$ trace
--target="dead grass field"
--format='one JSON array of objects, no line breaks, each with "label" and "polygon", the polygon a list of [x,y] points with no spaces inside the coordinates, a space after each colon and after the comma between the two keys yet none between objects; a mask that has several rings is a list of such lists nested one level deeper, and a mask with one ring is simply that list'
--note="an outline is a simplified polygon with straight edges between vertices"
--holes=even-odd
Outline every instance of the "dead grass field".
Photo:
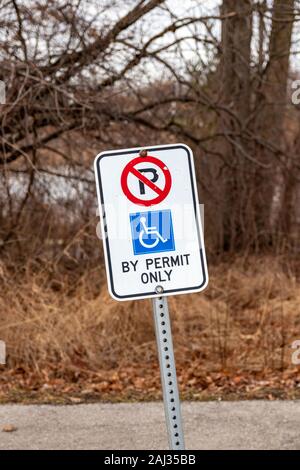
[{"label": "dead grass field", "polygon": [[[13,277],[2,264],[0,273],[1,281],[0,304],[0,338],[7,343],[8,362],[0,373],[0,400],[61,400],[70,399],[74,401],[99,399],[108,400],[151,398],[159,396],[160,386],[150,301],[116,302],[109,297],[102,268],[91,271],[71,281],[61,275],[52,280],[42,270],[24,269],[21,275]],[[183,395],[188,398],[273,397],[300,396],[300,367],[293,366],[291,360],[293,340],[300,339],[300,287],[291,265],[279,257],[255,256],[224,261],[210,267],[210,285],[204,293],[173,297],[169,301],[179,378]]]}]

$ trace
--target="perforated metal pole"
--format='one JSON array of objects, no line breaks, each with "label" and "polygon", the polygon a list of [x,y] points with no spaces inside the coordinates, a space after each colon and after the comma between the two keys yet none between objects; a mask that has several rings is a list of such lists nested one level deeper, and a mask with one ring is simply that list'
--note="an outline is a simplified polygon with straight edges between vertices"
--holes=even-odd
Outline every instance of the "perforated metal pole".
[{"label": "perforated metal pole", "polygon": [[160,367],[161,378],[165,411],[166,422],[170,449],[175,450],[185,450],[180,406],[180,402],[177,381],[176,371],[173,347],[167,297],[160,297],[152,299],[155,328]]}]

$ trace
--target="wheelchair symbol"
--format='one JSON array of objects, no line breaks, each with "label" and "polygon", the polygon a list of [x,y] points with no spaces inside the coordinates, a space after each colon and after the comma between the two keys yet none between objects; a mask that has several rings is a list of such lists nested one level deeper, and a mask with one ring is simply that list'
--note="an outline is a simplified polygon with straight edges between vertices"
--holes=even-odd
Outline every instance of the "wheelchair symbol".
[{"label": "wheelchair symbol", "polygon": [[171,210],[163,210],[161,211],[153,211],[130,214],[130,220],[132,236],[133,250],[135,255],[155,253],[175,250],[175,246]]},{"label": "wheelchair symbol", "polygon": [[[160,242],[158,241],[162,241],[162,243],[167,243],[168,239],[162,237],[162,235],[158,231],[156,226],[148,226],[147,228],[146,221],[146,217],[140,217],[140,222],[143,228],[140,232],[139,235],[139,240],[140,244],[146,248],[154,248]],[[156,238],[153,243],[146,243],[143,239],[144,234],[149,235],[156,235]]]}]

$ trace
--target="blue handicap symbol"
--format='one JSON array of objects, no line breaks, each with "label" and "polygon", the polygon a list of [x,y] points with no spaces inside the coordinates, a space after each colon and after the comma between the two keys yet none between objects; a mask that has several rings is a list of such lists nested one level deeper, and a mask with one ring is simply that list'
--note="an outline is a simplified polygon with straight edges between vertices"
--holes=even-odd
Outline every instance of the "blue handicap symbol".
[{"label": "blue handicap symbol", "polygon": [[153,211],[130,214],[130,220],[133,246],[133,250],[135,255],[154,253],[169,251],[175,251],[175,246],[171,210],[162,210],[160,211]]}]

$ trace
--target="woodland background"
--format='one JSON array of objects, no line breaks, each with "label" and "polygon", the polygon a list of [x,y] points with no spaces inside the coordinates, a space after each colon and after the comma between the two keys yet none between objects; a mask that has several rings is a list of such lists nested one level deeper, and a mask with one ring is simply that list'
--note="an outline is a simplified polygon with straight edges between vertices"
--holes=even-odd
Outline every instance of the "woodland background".
[{"label": "woodland background", "polygon": [[205,206],[205,237],[211,283],[204,293],[172,298],[170,303],[180,387],[184,398],[202,399],[206,398],[295,397],[300,395],[300,367],[292,364],[292,342],[300,337],[300,245],[300,92],[299,56],[300,52],[300,0],[218,0],[180,2],[176,0],[0,0],[0,78],[6,87],[6,101],[0,108],[0,339],[7,343],[8,363],[0,368],[0,400],[82,401],[156,398],[161,393],[150,303],[146,301],[118,303],[109,298],[105,277],[102,247],[97,235],[96,193],[92,164],[95,155],[102,150],[180,142],[190,145],[194,151],[200,199]]}]

